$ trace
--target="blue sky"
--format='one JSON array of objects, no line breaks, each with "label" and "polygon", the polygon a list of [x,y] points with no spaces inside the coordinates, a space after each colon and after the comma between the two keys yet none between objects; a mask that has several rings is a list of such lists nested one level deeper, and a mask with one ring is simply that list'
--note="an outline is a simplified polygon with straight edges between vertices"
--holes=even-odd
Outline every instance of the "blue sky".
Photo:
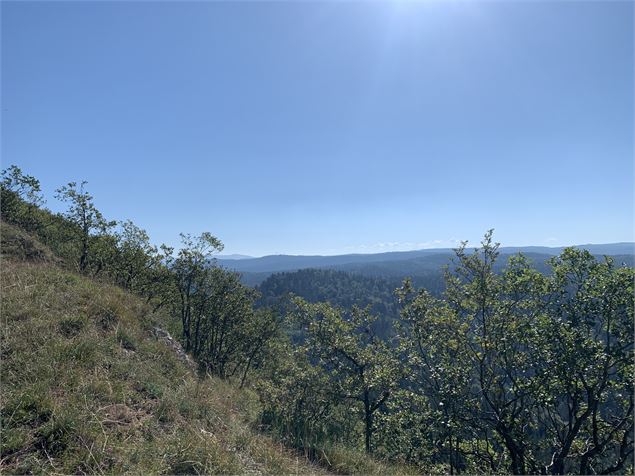
[{"label": "blue sky", "polygon": [[505,245],[557,245],[634,240],[633,170],[633,2],[324,2],[136,2],[2,3],[2,167],[16,164],[41,180],[51,209],[60,211],[52,190],[71,180],[87,180],[98,206],[109,219],[130,218],[148,231],[155,242],[178,243],[178,232],[211,231],[225,243],[225,253],[263,254],[333,254],[451,246],[459,239],[477,241],[488,228],[496,228],[495,238]]}]

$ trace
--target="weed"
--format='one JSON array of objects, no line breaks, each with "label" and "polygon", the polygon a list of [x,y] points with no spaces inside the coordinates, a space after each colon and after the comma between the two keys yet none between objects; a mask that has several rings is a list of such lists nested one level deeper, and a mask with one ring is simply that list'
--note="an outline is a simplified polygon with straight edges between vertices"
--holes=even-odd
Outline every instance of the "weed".
[{"label": "weed", "polygon": [[74,422],[70,417],[66,416],[56,417],[54,417],[36,431],[36,446],[45,454],[51,456],[58,456],[67,448],[74,433]]},{"label": "weed", "polygon": [[123,349],[135,351],[137,347],[136,341],[132,334],[123,328],[118,326],[116,334],[116,338]]},{"label": "weed", "polygon": [[42,389],[33,388],[17,396],[10,400],[0,413],[2,420],[2,428],[10,428],[22,425],[36,426],[46,422],[50,419],[52,412],[51,401]]},{"label": "weed", "polygon": [[59,330],[62,335],[66,337],[73,337],[79,334],[84,328],[86,324],[86,318],[83,316],[74,316],[61,320],[59,323]]}]

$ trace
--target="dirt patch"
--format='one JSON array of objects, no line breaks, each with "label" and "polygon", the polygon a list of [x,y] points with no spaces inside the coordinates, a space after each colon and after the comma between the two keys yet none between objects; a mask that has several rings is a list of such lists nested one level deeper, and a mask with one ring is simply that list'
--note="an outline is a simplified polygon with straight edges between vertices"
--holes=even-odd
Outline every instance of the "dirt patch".
[{"label": "dirt patch", "polygon": [[100,409],[101,414],[106,417],[102,422],[104,424],[109,426],[112,425],[131,425],[136,419],[134,412],[126,405],[122,404],[114,404]]}]

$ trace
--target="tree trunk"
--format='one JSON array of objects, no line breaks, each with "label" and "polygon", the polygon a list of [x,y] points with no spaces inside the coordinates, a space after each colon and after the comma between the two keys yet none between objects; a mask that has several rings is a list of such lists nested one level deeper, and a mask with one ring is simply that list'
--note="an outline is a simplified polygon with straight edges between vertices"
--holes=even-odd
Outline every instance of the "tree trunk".
[{"label": "tree trunk", "polygon": [[508,428],[499,423],[496,429],[503,439],[506,448],[507,448],[511,461],[510,469],[513,474],[518,475],[526,474],[524,455],[524,449],[521,444],[517,444]]},{"label": "tree trunk", "polygon": [[84,236],[82,240],[82,249],[80,259],[80,272],[84,272],[87,267],[88,261],[88,237]]},{"label": "tree trunk", "polygon": [[372,424],[372,413],[369,395],[369,391],[365,391],[364,396],[365,425],[365,449],[367,453],[371,453],[371,446]]}]

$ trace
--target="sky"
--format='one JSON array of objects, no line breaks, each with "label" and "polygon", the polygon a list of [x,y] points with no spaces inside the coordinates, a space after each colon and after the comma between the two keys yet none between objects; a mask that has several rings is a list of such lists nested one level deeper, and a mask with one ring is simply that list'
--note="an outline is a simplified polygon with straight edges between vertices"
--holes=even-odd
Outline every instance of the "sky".
[{"label": "sky", "polygon": [[361,253],[452,246],[459,240],[477,242],[490,227],[503,245],[560,245],[634,241],[633,2],[627,1],[510,1],[265,2],[1,2],[2,169],[14,164],[40,180],[51,211],[62,211],[53,191],[67,182],[86,180],[98,208],[110,219],[130,219],[148,231],[154,242],[178,245],[179,233],[213,232],[225,245],[225,252],[252,255]]}]

